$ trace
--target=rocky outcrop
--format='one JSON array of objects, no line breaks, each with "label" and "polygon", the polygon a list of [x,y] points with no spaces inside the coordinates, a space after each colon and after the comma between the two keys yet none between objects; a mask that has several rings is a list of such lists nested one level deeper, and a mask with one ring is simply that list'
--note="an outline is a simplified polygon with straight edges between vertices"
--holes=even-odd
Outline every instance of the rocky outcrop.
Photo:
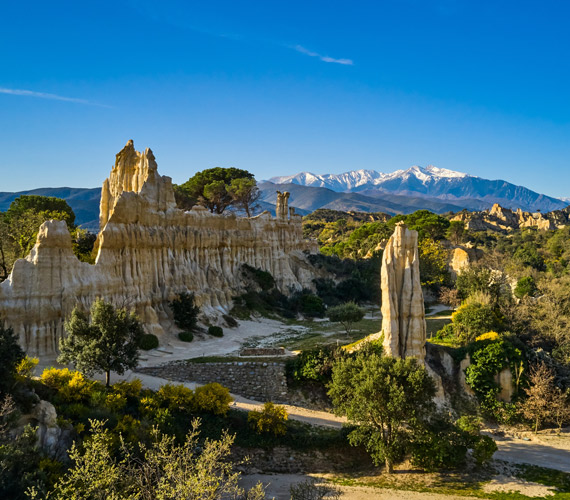
[{"label": "rocky outcrop", "polygon": [[208,314],[225,313],[231,305],[233,296],[241,291],[240,266],[245,263],[270,272],[283,293],[311,286],[313,275],[304,252],[316,252],[316,245],[302,238],[301,216],[289,216],[286,198],[276,220],[267,211],[254,218],[240,218],[231,213],[216,215],[199,206],[185,212],[176,208],[170,178],[159,175],[152,150],[137,152],[131,140],[119,154],[109,177],[103,184],[100,215],[101,229],[96,242],[96,260],[94,265],[79,262],[73,254],[70,235],[64,222],[47,221],[40,229],[35,247],[26,258],[16,262],[9,278],[0,284],[0,315],[18,333],[22,346],[31,354],[54,353],[64,332],[63,322],[77,304],[87,309],[97,297],[135,309],[147,330],[160,336],[173,325],[167,303],[182,291],[194,292],[197,304]]},{"label": "rocky outcrop", "polygon": [[526,227],[535,227],[540,230],[552,230],[566,226],[570,224],[570,206],[562,210],[557,210],[543,214],[539,212],[532,213],[523,211],[519,209],[515,211],[502,207],[498,204],[494,204],[491,209],[480,212],[470,212],[464,211],[455,215],[451,220],[456,220],[464,222],[466,229],[474,231],[482,231],[489,230],[505,232]]},{"label": "rocky outcrop", "polygon": [[426,332],[424,302],[419,273],[418,240],[418,232],[409,229],[402,223],[398,223],[383,252],[381,272],[382,306],[382,330],[384,337],[384,348],[387,355],[401,358],[414,357],[423,362],[425,358],[425,350]]},{"label": "rocky outcrop", "polygon": [[457,275],[463,270],[467,268],[481,259],[483,255],[483,250],[475,248],[470,248],[466,246],[459,246],[457,247],[451,247],[449,252],[448,269],[451,275],[452,279],[456,279]]}]

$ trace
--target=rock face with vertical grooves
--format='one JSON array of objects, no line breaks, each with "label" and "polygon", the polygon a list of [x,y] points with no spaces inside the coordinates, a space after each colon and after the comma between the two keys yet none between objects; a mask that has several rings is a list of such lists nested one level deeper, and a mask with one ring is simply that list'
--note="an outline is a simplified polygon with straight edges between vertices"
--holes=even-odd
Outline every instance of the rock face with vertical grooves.
[{"label": "rock face with vertical grooves", "polygon": [[382,331],[384,335],[384,348],[387,355],[399,358],[414,357],[423,363],[425,359],[426,328],[423,295],[420,282],[418,248],[418,233],[407,228],[404,223],[398,223],[384,250],[381,269],[382,309]]},{"label": "rock face with vertical grooves", "polygon": [[31,354],[56,353],[59,340],[64,334],[63,323],[77,304],[87,309],[98,296],[117,305],[131,307],[136,311],[148,331],[160,336],[173,325],[171,313],[167,305],[179,292],[193,291],[197,303],[207,314],[221,314],[231,307],[232,297],[242,291],[241,268],[243,263],[268,271],[274,276],[278,288],[284,293],[312,286],[313,274],[304,252],[317,250],[315,244],[303,239],[300,215],[288,217],[287,196],[283,197],[278,217],[274,218],[267,211],[254,218],[241,218],[231,214],[213,215],[200,206],[185,212],[176,207],[170,178],[159,175],[152,150],[137,152],[131,140],[119,154],[109,177],[103,185],[100,209],[101,228],[96,243],[96,261],[94,265],[79,262],[73,253],[70,236],[64,221],[47,221],[40,229],[35,247],[27,257],[16,262],[9,278],[0,285],[0,316],[19,336],[21,345]]}]

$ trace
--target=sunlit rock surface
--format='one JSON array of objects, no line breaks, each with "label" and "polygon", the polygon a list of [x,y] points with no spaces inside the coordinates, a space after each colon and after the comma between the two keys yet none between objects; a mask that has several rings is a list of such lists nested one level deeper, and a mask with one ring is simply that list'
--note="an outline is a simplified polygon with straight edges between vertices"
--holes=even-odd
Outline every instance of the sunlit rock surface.
[{"label": "sunlit rock surface", "polygon": [[384,335],[384,348],[387,355],[400,358],[415,357],[422,363],[425,358],[426,327],[423,295],[420,282],[418,248],[418,233],[407,228],[404,223],[398,223],[383,252],[381,271],[382,309],[382,331]]},{"label": "sunlit rock surface", "polygon": [[217,313],[228,311],[233,296],[241,291],[240,268],[245,263],[272,273],[280,290],[284,293],[312,286],[313,275],[304,252],[316,252],[316,245],[302,238],[301,216],[288,216],[287,197],[283,197],[277,219],[267,212],[253,218],[239,218],[233,214],[213,215],[200,206],[186,212],[176,209],[171,179],[158,174],[156,161],[150,148],[143,153],[137,152],[131,140],[119,154],[109,177],[103,184],[100,215],[101,229],[96,242],[96,265],[79,262],[73,253],[70,236],[64,221],[47,221],[40,229],[35,247],[27,257],[16,262],[9,278],[0,285],[0,316],[18,333],[22,346],[31,354],[54,353],[64,332],[63,321],[79,303],[87,309],[98,296],[119,306],[131,307],[137,312],[148,331],[161,336],[172,324],[168,303],[181,291],[194,292],[197,304],[206,312]]}]

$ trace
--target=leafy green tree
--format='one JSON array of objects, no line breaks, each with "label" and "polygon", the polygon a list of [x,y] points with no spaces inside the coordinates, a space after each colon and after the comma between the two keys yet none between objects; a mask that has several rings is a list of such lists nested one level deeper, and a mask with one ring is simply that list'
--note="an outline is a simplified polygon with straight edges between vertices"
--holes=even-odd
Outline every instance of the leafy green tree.
[{"label": "leafy green tree", "polygon": [[72,236],[72,243],[73,251],[80,261],[93,264],[95,260],[95,255],[93,255],[93,250],[97,235],[88,231],[78,227],[73,230],[71,234]]},{"label": "leafy green tree", "polygon": [[6,212],[0,215],[0,281],[6,279],[12,268],[14,261],[27,255],[35,244],[39,227],[44,222],[51,219],[64,220],[71,232],[75,230],[75,214],[66,201],[58,198],[33,195],[22,195],[14,200]]},{"label": "leafy green tree", "polygon": [[245,170],[234,168],[225,168],[217,167],[215,168],[207,169],[197,173],[186,182],[177,187],[178,195],[179,198],[186,197],[186,201],[191,200],[195,200],[213,213],[221,214],[234,200],[228,189],[234,179],[253,179],[253,174]]},{"label": "leafy green tree", "polygon": [[22,195],[13,201],[5,214],[9,220],[19,217],[28,211],[39,213],[56,213],[59,215],[58,220],[64,220],[67,224],[70,230],[75,227],[75,215],[72,209],[69,205],[66,200],[54,197],[50,197],[34,195]]},{"label": "leafy green tree", "polygon": [[526,296],[533,296],[537,293],[538,289],[535,281],[532,276],[527,276],[519,279],[516,286],[514,290],[514,295],[519,298],[522,298]]},{"label": "leafy green tree", "polygon": [[9,391],[13,384],[17,365],[23,360],[25,356],[24,352],[18,343],[18,340],[12,328],[5,326],[0,317],[0,395],[5,394]]},{"label": "leafy green tree", "polygon": [[5,399],[0,405],[0,498],[14,500],[24,500],[27,496],[25,491],[29,488],[43,490],[43,482],[45,476],[40,468],[42,464],[42,457],[37,446],[37,438],[35,430],[32,426],[28,425],[15,437],[10,435],[11,427],[8,422],[16,412],[15,406],[7,407],[11,400]]},{"label": "leafy green tree", "polygon": [[464,237],[466,232],[465,227],[465,223],[462,221],[450,221],[449,226],[445,232],[446,238],[450,240],[452,244],[457,245],[463,242]]},{"label": "leafy green tree", "polygon": [[13,240],[11,237],[11,230],[7,219],[4,213],[0,213],[0,282],[4,281],[10,274],[13,264],[16,259],[16,248]]},{"label": "leafy green tree", "polygon": [[194,293],[182,292],[173,300],[169,304],[169,305],[173,313],[175,323],[177,327],[185,331],[193,330],[197,324],[198,315],[201,310],[195,305],[194,298]]},{"label": "leafy green tree", "polygon": [[342,360],[334,367],[329,392],[336,415],[347,415],[348,421],[359,426],[348,435],[352,445],[364,445],[377,465],[385,461],[387,472],[392,472],[394,463],[402,457],[413,435],[414,429],[433,413],[435,407],[433,400],[435,393],[435,385],[425,368],[419,365],[415,359],[398,359],[363,353],[353,358]]},{"label": "leafy green tree", "polygon": [[38,231],[42,223],[51,218],[58,218],[60,214],[55,214],[51,212],[36,212],[32,210],[27,210],[22,213],[9,219],[9,231],[8,235],[14,244],[16,250],[15,254],[17,258],[24,258],[30,251],[36,242]]},{"label": "leafy green tree", "polygon": [[254,178],[243,177],[232,180],[227,190],[232,198],[232,203],[246,211],[247,217],[251,217],[251,211],[257,208],[257,202],[261,195],[261,193]]},{"label": "leafy green tree", "polygon": [[539,271],[545,270],[545,265],[544,258],[539,253],[534,243],[525,243],[515,251],[513,258],[521,264],[525,266],[531,267]]},{"label": "leafy green tree", "polygon": [[135,368],[138,364],[139,348],[139,343],[144,332],[140,322],[134,313],[130,313],[124,308],[118,309],[101,299],[97,299],[91,307],[91,321],[79,307],[74,308],[70,317],[65,323],[65,329],[68,335],[60,341],[60,355],[57,362],[66,363],[73,363],[78,370],[87,375],[91,375],[95,372],[104,372],[106,377],[106,386],[110,387],[110,374],[112,370],[122,375],[126,370]]},{"label": "leafy green tree", "polygon": [[439,215],[433,213],[427,210],[419,210],[407,215],[399,215],[392,218],[388,223],[393,229],[398,221],[404,221],[409,228],[418,231],[420,239],[428,237],[434,240],[440,240],[445,238],[446,232],[450,224],[449,220]]},{"label": "leafy green tree", "polygon": [[493,270],[485,266],[471,266],[460,271],[457,277],[456,285],[460,298],[464,300],[478,292],[487,294],[491,297],[491,301],[494,303],[500,302],[501,298],[510,294],[510,289],[507,283],[506,277],[502,272]]},{"label": "leafy green tree", "polygon": [[420,240],[418,244],[419,264],[420,269],[421,285],[424,286],[437,289],[441,286],[450,282],[450,274],[448,268],[448,252],[439,241],[427,237]]},{"label": "leafy green tree", "polygon": [[350,335],[353,324],[363,320],[366,311],[353,302],[348,302],[343,304],[329,308],[328,311],[329,321],[341,323],[348,335]]}]

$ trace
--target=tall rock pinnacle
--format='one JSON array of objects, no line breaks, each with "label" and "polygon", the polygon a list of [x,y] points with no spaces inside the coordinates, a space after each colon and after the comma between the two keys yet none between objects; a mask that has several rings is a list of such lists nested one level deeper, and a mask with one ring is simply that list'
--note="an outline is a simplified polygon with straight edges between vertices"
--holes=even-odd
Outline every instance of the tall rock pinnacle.
[{"label": "tall rock pinnacle", "polygon": [[415,357],[422,363],[425,359],[426,326],[423,296],[420,282],[418,248],[418,233],[413,230],[409,230],[404,223],[398,223],[384,250],[381,269],[382,310],[382,329],[384,336],[384,348],[387,355],[398,358]]}]

